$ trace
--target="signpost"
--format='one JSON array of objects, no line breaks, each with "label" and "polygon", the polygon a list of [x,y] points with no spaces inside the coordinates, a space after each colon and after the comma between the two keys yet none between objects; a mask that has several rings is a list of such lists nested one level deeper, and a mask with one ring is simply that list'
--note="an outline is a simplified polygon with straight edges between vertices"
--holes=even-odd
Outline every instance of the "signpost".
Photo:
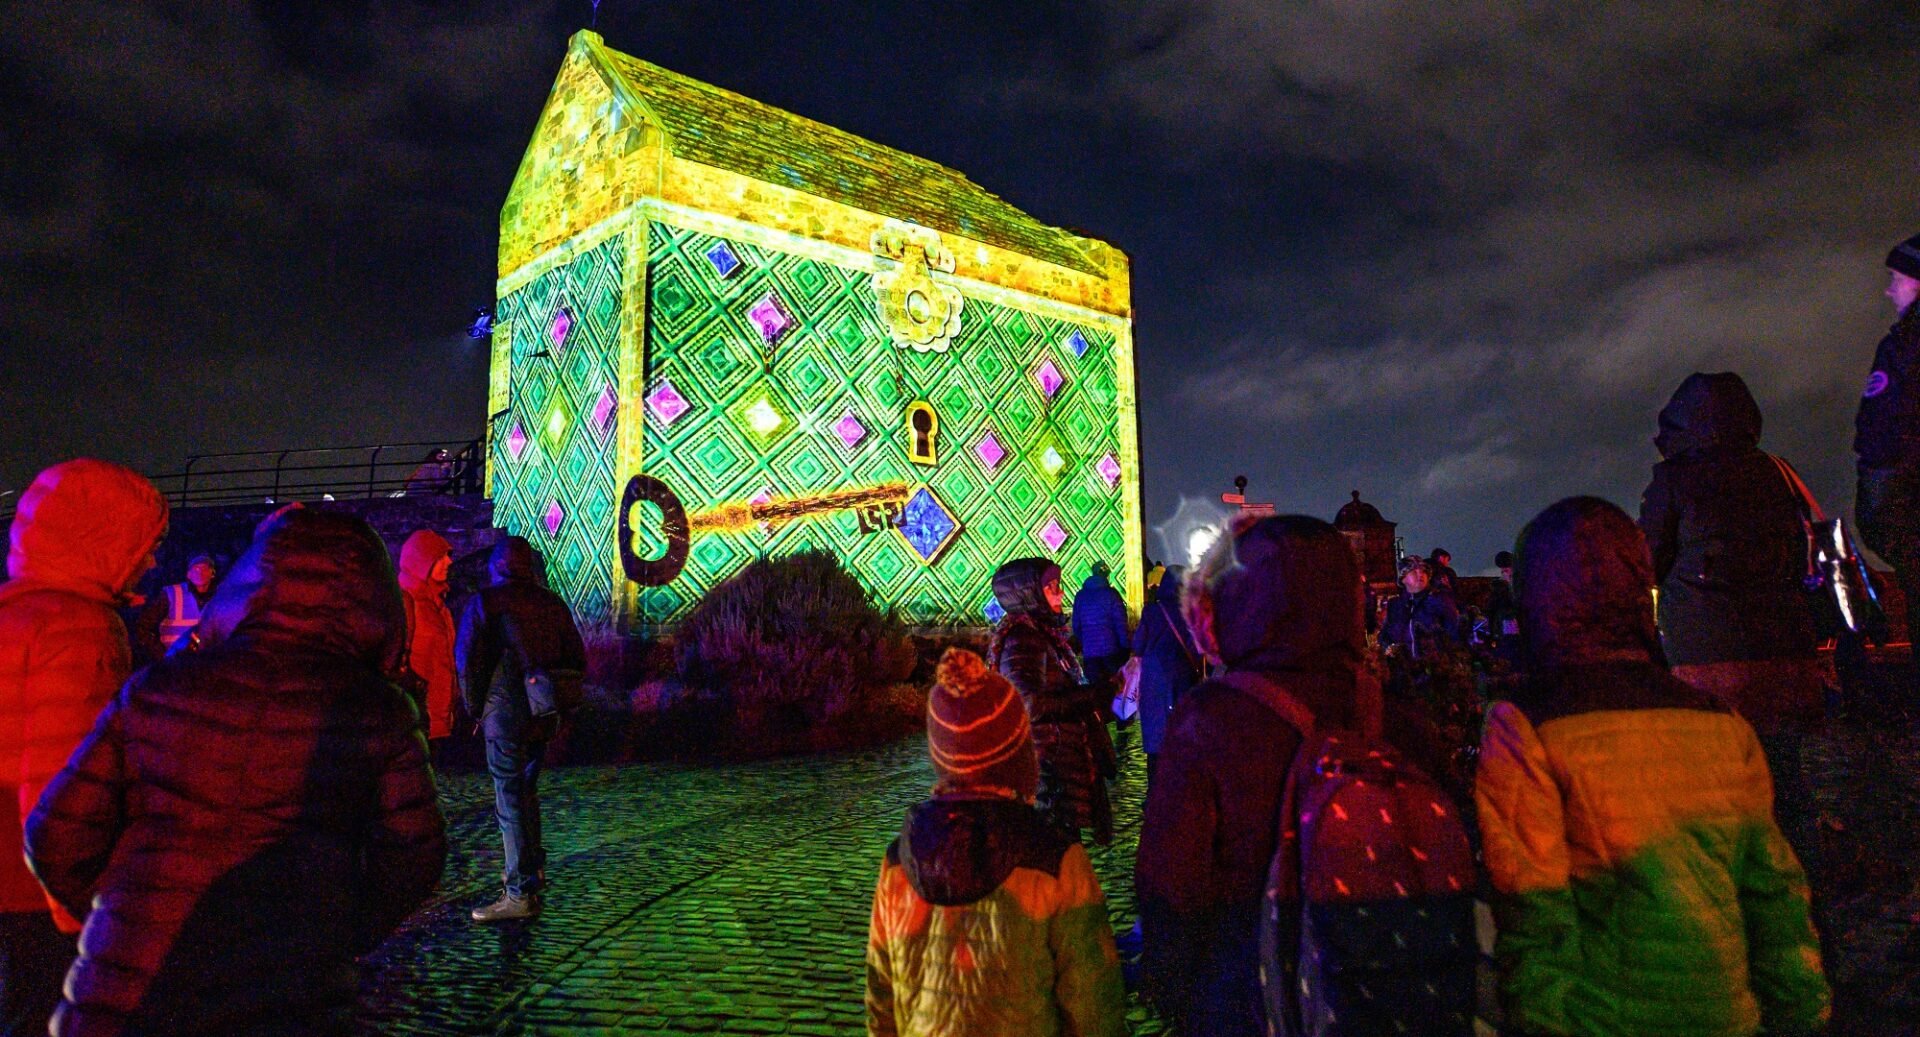
[{"label": "signpost", "polygon": [[1242,515],[1261,518],[1270,517],[1276,514],[1275,504],[1270,502],[1248,502],[1245,493],[1248,480],[1243,474],[1233,481],[1237,492],[1220,494],[1223,503],[1236,506]]}]

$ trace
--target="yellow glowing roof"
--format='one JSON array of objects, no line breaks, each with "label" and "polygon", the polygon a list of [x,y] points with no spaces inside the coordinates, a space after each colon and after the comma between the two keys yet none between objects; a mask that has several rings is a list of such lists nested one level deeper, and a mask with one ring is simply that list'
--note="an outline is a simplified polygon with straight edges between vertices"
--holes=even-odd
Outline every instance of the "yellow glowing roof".
[{"label": "yellow glowing roof", "polygon": [[603,54],[611,70],[660,122],[674,155],[888,217],[898,218],[1090,274],[1104,275],[1106,269],[1090,260],[1085,249],[1094,242],[1035,219],[954,170],[606,48],[596,35],[588,34],[592,50]]}]

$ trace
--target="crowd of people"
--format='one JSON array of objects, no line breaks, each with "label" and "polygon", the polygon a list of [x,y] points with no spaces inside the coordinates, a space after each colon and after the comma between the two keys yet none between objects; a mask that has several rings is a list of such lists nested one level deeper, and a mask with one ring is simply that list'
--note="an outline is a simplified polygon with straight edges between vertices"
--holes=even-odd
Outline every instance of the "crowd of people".
[{"label": "crowd of people", "polygon": [[[874,903],[867,956],[869,1034],[1120,1034],[1126,1032],[1121,951],[1137,940],[1140,990],[1181,1035],[1466,1035],[1491,1016],[1504,1034],[1730,1036],[1823,1033],[1834,1009],[1821,943],[1831,938],[1832,872],[1824,858],[1807,743],[1828,721],[1835,683],[1817,648],[1832,633],[1857,654],[1860,631],[1820,629],[1810,532],[1822,512],[1787,460],[1761,450],[1761,409],[1737,373],[1691,375],[1658,414],[1657,463],[1635,518],[1598,497],[1569,497],[1542,510],[1496,558],[1491,592],[1469,609],[1445,549],[1399,562],[1399,593],[1379,608],[1345,539],[1329,524],[1303,516],[1243,517],[1189,573],[1155,567],[1140,623],[1129,639],[1106,572],[1092,571],[1065,618],[1061,568],[1040,557],[1007,563],[994,578],[1002,619],[984,660],[951,649],[928,704],[929,745],[940,780],[889,849]],[[1896,322],[1878,349],[1856,420],[1859,528],[1911,601],[1920,601],[1920,385],[1920,236],[1898,245],[1887,258]],[[1134,877],[1139,925],[1119,938],[1087,918],[1100,910],[1079,840],[1110,841],[1108,721],[1116,674],[1137,706],[1149,777]],[[1477,992],[1473,896],[1491,903],[1497,996],[1490,1005]],[[1893,841],[1909,850],[1914,818]]]},{"label": "crowd of people", "polygon": [[397,575],[386,545],[363,520],[289,505],[268,517],[226,573],[205,554],[135,615],[133,637],[121,618],[168,528],[166,500],[139,474],[110,463],[81,458],[46,469],[24,493],[10,530],[6,583],[0,585],[0,751],[8,760],[0,811],[0,1034],[313,1034],[349,1032],[359,981],[353,958],[370,951],[435,890],[447,852],[429,745],[452,734],[456,694],[485,732],[506,861],[502,898],[472,913],[481,922],[537,913],[544,863],[536,785],[541,750],[559,712],[577,700],[585,653],[567,606],[534,578],[533,549],[511,536],[494,549],[492,585],[469,599],[457,623],[445,604],[450,550],[443,537],[421,530],[404,543]]},{"label": "crowd of people", "polygon": [[[1243,517],[1190,570],[1155,566],[1137,625],[1103,565],[1093,567],[1068,608],[1061,567],[1042,557],[1005,563],[991,587],[1004,612],[983,655],[953,648],[940,661],[925,709],[933,795],[912,809],[881,865],[866,949],[867,1028],[872,1035],[1125,1033],[1123,946],[1139,955],[1137,986],[1182,1035],[1468,1034],[1488,1008],[1477,995],[1476,898],[1491,903],[1501,1032],[1522,1035],[1781,1035],[1819,1033],[1833,1011],[1822,946],[1831,899],[1806,744],[1826,724],[1830,681],[1808,592],[1811,498],[1787,461],[1761,450],[1761,410],[1738,374],[1693,374],[1659,413],[1656,464],[1636,518],[1593,496],[1552,503],[1521,530],[1485,600],[1471,605],[1444,549],[1399,563],[1398,594],[1379,609],[1348,541],[1327,522],[1300,516]],[[477,923],[537,915],[548,883],[538,787],[546,744],[581,697],[587,654],[569,608],[541,579],[542,558],[518,536],[492,548],[487,587],[448,608],[452,545],[429,529],[406,538],[397,558],[361,519],[290,505],[267,517],[231,567],[206,554],[123,622],[168,527],[167,502],[142,476],[85,458],[43,471],[19,501],[0,591],[0,951],[0,1031],[12,1035],[345,1033],[358,985],[352,959],[376,946],[435,889],[448,850],[432,760],[463,723],[483,735],[504,854],[501,897],[470,912]],[[1905,591],[1920,589],[1920,236],[1887,257],[1897,321],[1878,350],[1857,419],[1858,521]],[[1116,940],[1084,840],[1112,843],[1115,701],[1135,702],[1148,782],[1135,873],[1139,925]]]}]

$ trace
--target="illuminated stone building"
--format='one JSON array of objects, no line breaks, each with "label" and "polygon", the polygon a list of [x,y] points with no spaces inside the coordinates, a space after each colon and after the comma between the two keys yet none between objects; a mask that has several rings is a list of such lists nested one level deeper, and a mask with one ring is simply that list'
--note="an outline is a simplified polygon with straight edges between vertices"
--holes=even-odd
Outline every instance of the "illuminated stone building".
[{"label": "illuminated stone building", "polygon": [[1141,521],[1128,259],[1112,246],[1045,225],[952,170],[612,51],[592,31],[575,35],[501,213],[497,319],[490,370],[488,482],[498,524],[531,540],[548,558],[553,583],[585,620],[622,629],[678,619],[713,585],[755,558],[813,548],[835,552],[883,603],[915,623],[983,621],[994,567],[1015,556],[1042,554],[1060,560],[1071,581],[1106,560],[1133,608],[1141,601]]}]

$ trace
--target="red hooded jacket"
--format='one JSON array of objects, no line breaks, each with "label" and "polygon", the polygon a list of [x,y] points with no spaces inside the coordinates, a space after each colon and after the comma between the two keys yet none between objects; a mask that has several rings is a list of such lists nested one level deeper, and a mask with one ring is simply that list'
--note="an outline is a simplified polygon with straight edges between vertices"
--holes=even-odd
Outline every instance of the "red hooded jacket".
[{"label": "red hooded jacket", "polygon": [[[168,510],[164,499],[146,479],[116,464],[77,458],[42,471],[24,494],[11,527],[7,567],[9,582],[0,587],[0,912],[45,911],[51,903],[25,864],[22,845],[23,820],[130,672],[132,662],[127,632],[114,607],[145,571],[145,563],[166,529]],[[79,923],[55,905],[54,918],[64,931],[79,932]]]},{"label": "red hooded jacket", "polygon": [[444,602],[448,584],[444,578],[435,581],[431,574],[440,560],[450,557],[451,549],[447,541],[434,531],[421,529],[411,534],[401,549],[398,580],[404,593],[409,639],[409,667],[426,684],[425,710],[430,740],[452,735],[456,674],[454,658],[455,624]]}]

